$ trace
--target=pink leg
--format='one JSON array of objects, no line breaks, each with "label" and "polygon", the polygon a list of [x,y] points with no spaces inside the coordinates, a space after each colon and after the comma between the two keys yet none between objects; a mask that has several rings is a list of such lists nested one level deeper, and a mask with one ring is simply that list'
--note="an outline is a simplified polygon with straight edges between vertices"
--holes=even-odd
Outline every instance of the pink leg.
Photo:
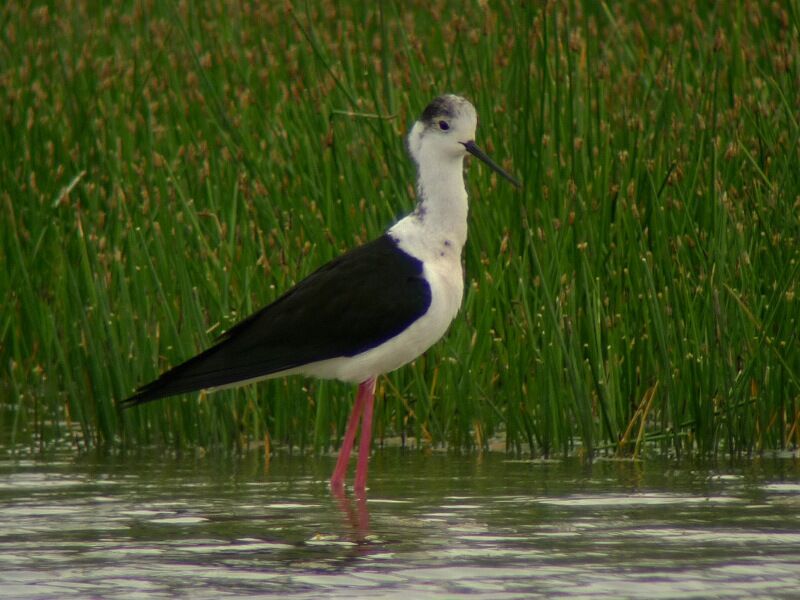
[{"label": "pink leg", "polygon": [[368,388],[368,395],[363,409],[359,449],[354,489],[358,492],[363,492],[366,488],[368,465],[368,461],[371,448],[372,429],[374,402],[375,379],[372,378],[361,384]]},{"label": "pink leg", "polygon": [[338,458],[337,463],[330,481],[331,488],[342,488],[349,461],[350,454],[354,443],[356,431],[364,406],[368,391],[366,384],[369,382],[363,382],[359,386],[355,402],[349,420]]}]

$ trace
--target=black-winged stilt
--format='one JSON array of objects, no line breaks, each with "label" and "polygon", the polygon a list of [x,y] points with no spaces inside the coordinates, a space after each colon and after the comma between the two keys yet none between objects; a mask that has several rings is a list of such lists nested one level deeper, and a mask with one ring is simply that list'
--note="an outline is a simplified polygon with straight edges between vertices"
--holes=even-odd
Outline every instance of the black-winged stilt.
[{"label": "black-winged stilt", "polygon": [[461,253],[467,237],[468,199],[464,181],[463,158],[470,152],[516,186],[521,184],[494,162],[474,142],[478,115],[470,102],[453,94],[434,98],[410,130],[408,147],[418,169],[418,203],[415,210],[373,241],[352,250],[318,269],[269,305],[233,326],[210,349],[167,371],[120,403],[125,408],[177,394],[204,389],[228,387],[257,380],[293,374],[336,379],[360,384],[330,486],[342,488],[357,428],[362,425],[354,488],[361,492],[366,486],[376,377],[414,360],[442,337],[459,309],[464,291]]}]

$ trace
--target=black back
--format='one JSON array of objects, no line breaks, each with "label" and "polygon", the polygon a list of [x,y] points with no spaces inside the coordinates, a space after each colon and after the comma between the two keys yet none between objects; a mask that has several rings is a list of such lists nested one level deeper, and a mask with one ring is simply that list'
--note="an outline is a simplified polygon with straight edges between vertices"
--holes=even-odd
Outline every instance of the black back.
[{"label": "black back", "polygon": [[425,313],[431,304],[431,288],[423,276],[423,265],[420,261],[400,250],[392,236],[384,235],[331,261],[307,277],[271,304],[238,323],[220,337],[211,348],[166,372],[120,404],[126,407],[185,392],[226,385],[279,372],[314,362],[339,357],[350,357],[375,347],[400,333]]}]

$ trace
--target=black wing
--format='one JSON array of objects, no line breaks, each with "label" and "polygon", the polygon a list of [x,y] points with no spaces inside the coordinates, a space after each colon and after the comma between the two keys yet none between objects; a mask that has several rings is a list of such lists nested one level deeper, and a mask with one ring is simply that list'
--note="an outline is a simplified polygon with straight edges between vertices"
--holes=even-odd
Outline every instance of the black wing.
[{"label": "black wing", "polygon": [[399,249],[394,239],[384,235],[333,260],[300,282],[273,303],[248,317],[223,334],[211,348],[164,373],[156,380],[138,389],[135,394],[120,403],[124,408],[180,393],[227,385],[279,372],[321,360],[355,355],[374,347],[402,331],[426,312],[431,303],[431,290],[423,275],[423,263]]}]

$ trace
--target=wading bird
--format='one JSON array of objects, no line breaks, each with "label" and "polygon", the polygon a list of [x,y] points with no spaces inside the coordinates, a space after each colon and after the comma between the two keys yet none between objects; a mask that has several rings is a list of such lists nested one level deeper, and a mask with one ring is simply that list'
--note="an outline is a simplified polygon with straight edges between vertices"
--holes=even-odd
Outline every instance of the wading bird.
[{"label": "wading bird", "polygon": [[434,98],[414,124],[408,138],[408,148],[418,170],[416,210],[390,227],[383,235],[325,264],[269,305],[230,328],[211,348],[167,371],[120,403],[126,408],[165,397],[197,390],[228,387],[267,378],[298,374],[358,383],[358,391],[330,484],[335,489],[342,489],[359,421],[361,432],[354,488],[360,492],[366,488],[376,376],[395,370],[416,358],[442,337],[459,309],[463,294],[462,250],[467,238],[468,199],[464,181],[463,160],[469,152],[519,188],[520,183],[495,163],[474,142],[478,115],[470,102],[453,94]]}]

